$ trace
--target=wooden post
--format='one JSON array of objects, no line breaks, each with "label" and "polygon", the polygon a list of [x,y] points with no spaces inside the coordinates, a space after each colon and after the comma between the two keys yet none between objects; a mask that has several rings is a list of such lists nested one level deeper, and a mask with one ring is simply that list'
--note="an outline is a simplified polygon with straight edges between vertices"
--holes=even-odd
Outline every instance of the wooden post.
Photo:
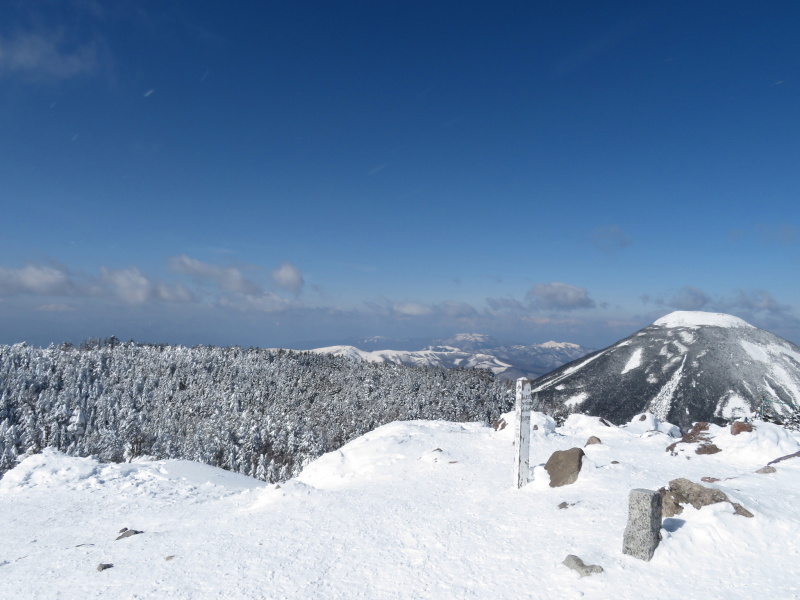
[{"label": "wooden post", "polygon": [[529,474],[530,448],[530,415],[532,406],[531,381],[526,378],[519,378],[516,382],[516,426],[515,447],[514,486],[519,489],[528,484]]}]

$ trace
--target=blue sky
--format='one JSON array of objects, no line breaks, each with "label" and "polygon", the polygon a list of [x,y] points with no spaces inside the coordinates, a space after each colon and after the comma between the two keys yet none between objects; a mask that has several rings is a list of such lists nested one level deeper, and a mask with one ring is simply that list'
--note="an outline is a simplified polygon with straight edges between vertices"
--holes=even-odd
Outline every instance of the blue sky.
[{"label": "blue sky", "polygon": [[799,343],[800,207],[800,4],[793,2],[387,2],[257,2],[34,0],[0,4],[0,342],[47,343],[109,336],[155,342],[299,347],[361,336],[426,337],[473,331],[521,342],[571,341],[597,347],[609,344],[675,309],[729,312]]}]

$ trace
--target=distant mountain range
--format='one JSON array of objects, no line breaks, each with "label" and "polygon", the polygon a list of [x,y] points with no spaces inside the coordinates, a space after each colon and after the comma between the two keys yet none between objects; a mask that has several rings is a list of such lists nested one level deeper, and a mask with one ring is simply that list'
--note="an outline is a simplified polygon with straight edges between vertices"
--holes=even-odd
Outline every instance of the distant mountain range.
[{"label": "distant mountain range", "polygon": [[574,411],[604,417],[620,424],[645,411],[685,429],[699,420],[720,423],[761,411],[762,401],[765,415],[784,421],[796,418],[800,404],[800,347],[771,333],[757,328],[734,316],[716,313],[678,311],[672,313],[613,345],[565,365],[534,382],[534,390],[547,413],[563,417]]},{"label": "distant mountain range", "polygon": [[369,362],[390,362],[398,364],[424,366],[439,366],[447,368],[477,368],[489,370],[501,379],[515,379],[522,376],[535,379],[566,363],[586,355],[591,349],[567,342],[547,342],[540,344],[511,344],[483,334],[461,333],[450,338],[403,340],[380,337],[365,338],[354,340],[352,345],[340,345],[316,348],[312,352],[342,356]]}]

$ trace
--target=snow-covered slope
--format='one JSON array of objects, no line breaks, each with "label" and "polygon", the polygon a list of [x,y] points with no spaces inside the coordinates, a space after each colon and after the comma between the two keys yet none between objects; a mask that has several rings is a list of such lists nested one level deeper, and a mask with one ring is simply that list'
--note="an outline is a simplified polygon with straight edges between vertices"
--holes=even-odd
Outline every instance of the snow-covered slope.
[{"label": "snow-covered slope", "polygon": [[[657,423],[653,416],[620,428],[603,426],[597,418],[574,415],[556,432],[544,426],[532,432],[531,460],[533,481],[520,491],[511,486],[513,414],[507,414],[508,427],[499,431],[477,424],[413,421],[386,425],[309,464],[299,478],[277,486],[185,461],[140,461],[124,464],[106,464],[49,451],[26,459],[0,481],[0,597],[5,599],[166,598],[418,599],[467,598],[499,600],[572,598],[629,600],[683,598],[798,598],[797,541],[800,537],[800,507],[795,500],[800,480],[800,458],[777,463],[775,474],[754,474],[755,467],[800,448],[798,441],[778,426],[756,422],[756,431],[732,436],[727,429],[712,427],[709,433],[722,452],[712,455],[675,456],[664,450],[674,439],[649,427]],[[697,482],[705,475],[721,480],[712,484],[756,515],[752,519],[735,515],[729,503],[685,510],[680,516],[663,520],[662,541],[649,563],[621,554],[630,488],[656,489],[681,476]],[[582,446],[591,434],[603,442],[586,447],[582,470],[575,485],[551,489],[542,465],[554,450]],[[571,553],[605,571],[583,579],[560,563]],[[125,526],[144,533],[115,540]],[[535,415],[533,422],[545,423],[544,415]],[[100,563],[114,565],[99,573]]]},{"label": "snow-covered slope", "polygon": [[577,411],[602,416],[617,422],[624,422],[636,414],[647,410],[684,428],[696,421],[722,422],[759,411],[763,400],[765,413],[785,418],[793,413],[792,405],[800,405],[800,347],[733,316],[715,313],[681,311],[669,314],[648,327],[609,347],[566,365],[536,381],[534,388],[548,410],[558,413]]},{"label": "snow-covered slope", "polygon": [[391,362],[397,364],[416,366],[435,366],[447,368],[477,368],[489,370],[498,376],[511,368],[510,364],[501,361],[495,357],[487,354],[466,352],[454,347],[442,346],[435,346],[424,350],[414,351],[390,350],[364,351],[352,346],[333,346],[311,350],[314,352],[347,357],[370,362]]},{"label": "snow-covered slope", "polygon": [[[404,365],[474,368],[489,370],[502,379],[513,379],[524,376],[532,378],[538,377],[568,362],[585,355],[590,350],[577,344],[551,341],[546,343],[525,345],[505,343],[486,335],[471,333],[462,333],[446,339],[427,340],[423,350],[391,350],[373,348],[378,344],[392,344],[392,340],[385,338],[368,338],[360,341],[364,347],[373,350],[363,350],[353,345],[340,345],[314,349],[313,352],[337,355],[372,362],[391,362]],[[397,341],[398,345],[406,345],[409,341]]]}]

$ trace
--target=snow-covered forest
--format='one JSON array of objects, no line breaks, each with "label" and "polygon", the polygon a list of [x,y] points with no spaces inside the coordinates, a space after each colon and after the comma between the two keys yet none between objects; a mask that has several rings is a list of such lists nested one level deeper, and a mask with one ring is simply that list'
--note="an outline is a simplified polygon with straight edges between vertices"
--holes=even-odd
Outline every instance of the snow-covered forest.
[{"label": "snow-covered forest", "polygon": [[147,345],[110,339],[85,342],[78,347],[67,344],[43,349],[23,344],[0,346],[0,475],[15,465],[18,456],[53,447],[74,456],[95,456],[104,461],[124,461],[143,456],[194,460],[272,482],[295,476],[307,462],[383,424],[400,419],[442,419],[452,421],[489,421],[510,408],[513,398],[508,388],[486,371],[415,367],[392,364],[359,362],[340,357],[282,350]]}]

